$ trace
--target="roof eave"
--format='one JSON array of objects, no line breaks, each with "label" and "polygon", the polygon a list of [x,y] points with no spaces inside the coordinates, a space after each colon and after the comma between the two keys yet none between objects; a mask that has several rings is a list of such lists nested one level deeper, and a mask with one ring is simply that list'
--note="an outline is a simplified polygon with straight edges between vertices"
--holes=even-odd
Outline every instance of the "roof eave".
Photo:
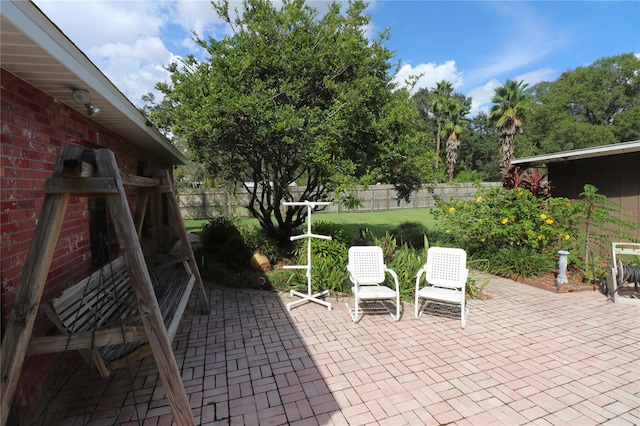
[{"label": "roof eave", "polygon": [[[120,129],[116,126],[100,123],[101,119],[100,114],[91,119],[103,125],[131,142],[148,150],[172,164],[186,164],[188,160],[177,148],[152,125],[148,121],[145,117],[78,48],[31,1],[24,1],[4,0],[2,6],[1,15],[8,20],[21,32],[36,45],[44,50],[53,59],[63,65],[73,76],[75,81],[81,81],[85,87],[90,88],[92,97],[100,99],[100,109],[112,108],[113,113],[119,116],[118,120],[129,122],[127,128]],[[45,91],[55,98],[60,98],[59,94],[49,93]],[[27,82],[31,83],[28,78],[24,78]],[[72,91],[69,87],[69,98]],[[71,104],[72,107],[83,107]],[[69,100],[60,99],[64,102]]]},{"label": "roof eave", "polygon": [[569,161],[589,158],[600,157],[615,155],[631,152],[636,152],[640,151],[640,140],[634,141],[601,146],[567,151],[521,158],[512,160],[510,164],[517,165],[526,165],[536,167],[543,166],[550,163],[564,162]]}]

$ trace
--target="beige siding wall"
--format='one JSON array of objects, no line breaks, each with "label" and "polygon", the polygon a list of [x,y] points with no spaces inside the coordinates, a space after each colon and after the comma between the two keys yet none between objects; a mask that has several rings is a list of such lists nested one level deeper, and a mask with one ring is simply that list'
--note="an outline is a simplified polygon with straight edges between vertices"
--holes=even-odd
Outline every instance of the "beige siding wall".
[{"label": "beige siding wall", "polygon": [[590,184],[598,188],[598,192],[605,195],[608,199],[621,206],[625,219],[636,223],[636,230],[632,233],[636,239],[640,239],[640,152],[631,153],[569,161],[561,163],[553,163],[548,165],[549,178],[553,187],[552,195],[565,197],[575,200],[579,199],[585,185]]}]

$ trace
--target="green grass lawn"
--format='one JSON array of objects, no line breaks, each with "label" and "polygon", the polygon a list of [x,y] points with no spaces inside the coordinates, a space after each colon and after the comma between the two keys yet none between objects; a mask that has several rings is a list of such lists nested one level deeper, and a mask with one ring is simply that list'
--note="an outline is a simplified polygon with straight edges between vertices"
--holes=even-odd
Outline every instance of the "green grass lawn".
[{"label": "green grass lawn", "polygon": [[360,228],[367,228],[376,235],[383,235],[397,226],[402,223],[409,222],[417,222],[422,224],[431,230],[437,226],[437,222],[433,216],[432,209],[425,208],[423,209],[415,209],[395,210],[379,212],[347,213],[323,213],[315,214],[312,219],[314,223],[323,222],[328,222],[342,225],[350,235],[357,236]]},{"label": "green grass lawn", "polygon": [[191,219],[189,220],[184,220],[184,224],[187,232],[198,233],[199,233],[204,226],[209,221],[206,219],[199,219],[195,220]]},{"label": "green grass lawn", "polygon": [[[350,235],[357,236],[360,228],[367,228],[376,235],[383,235],[397,226],[402,223],[409,222],[418,222],[430,229],[436,228],[438,223],[433,216],[432,209],[426,208],[421,209],[409,209],[378,212],[348,213],[314,213],[312,217],[313,223],[326,222],[340,224]],[[188,232],[199,232],[208,221],[209,220],[185,220],[185,226]],[[241,219],[253,225],[258,226],[257,219]]]}]

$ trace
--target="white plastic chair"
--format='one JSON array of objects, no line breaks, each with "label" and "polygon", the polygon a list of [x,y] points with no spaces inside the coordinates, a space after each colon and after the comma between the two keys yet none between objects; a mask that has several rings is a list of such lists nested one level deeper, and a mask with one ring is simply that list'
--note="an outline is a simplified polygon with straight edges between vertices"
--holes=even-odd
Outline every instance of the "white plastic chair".
[{"label": "white plastic chair", "polygon": [[[350,280],[354,284],[352,288],[355,300],[353,309],[346,303],[353,322],[357,322],[361,314],[365,312],[378,312],[385,309],[396,322],[400,319],[400,295],[397,274],[385,266],[382,249],[377,246],[353,246],[349,248],[347,268]],[[390,274],[395,284],[395,289],[382,285],[385,281],[386,273]],[[395,301],[395,315],[388,305],[388,301]],[[376,307],[371,307],[370,302],[374,303]]]},{"label": "white plastic chair", "polygon": [[[430,247],[427,253],[427,263],[417,272],[415,296],[415,318],[420,318],[426,306],[431,302],[441,305],[460,306],[461,327],[465,328],[468,311],[466,304],[466,284],[468,273],[466,266],[466,252],[461,248]],[[425,273],[424,285],[421,289],[421,277]]]}]

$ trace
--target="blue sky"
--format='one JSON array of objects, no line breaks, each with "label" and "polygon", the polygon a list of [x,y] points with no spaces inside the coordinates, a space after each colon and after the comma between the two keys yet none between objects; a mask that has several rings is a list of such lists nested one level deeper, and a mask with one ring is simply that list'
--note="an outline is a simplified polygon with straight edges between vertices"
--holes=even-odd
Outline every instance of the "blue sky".
[{"label": "blue sky", "polygon": [[[472,113],[488,108],[494,89],[509,78],[533,84],[545,80],[554,80],[564,71],[589,64],[600,58],[625,53],[640,53],[640,1],[469,1],[379,0],[370,2],[367,12],[372,16],[371,26],[365,32],[371,37],[389,26],[391,38],[384,44],[396,53],[396,60],[402,64],[396,79],[402,81],[411,74],[423,74],[417,87],[433,87],[438,80],[449,80],[457,91],[473,98]],[[102,71],[136,106],[142,106],[141,96],[152,91],[156,82],[169,80],[163,66],[190,53],[202,56],[190,38],[192,30],[207,37],[222,38],[226,30],[206,0],[148,1],[86,0],[35,0],[38,6]],[[322,12],[327,8],[327,1],[314,0],[308,3]]]}]

